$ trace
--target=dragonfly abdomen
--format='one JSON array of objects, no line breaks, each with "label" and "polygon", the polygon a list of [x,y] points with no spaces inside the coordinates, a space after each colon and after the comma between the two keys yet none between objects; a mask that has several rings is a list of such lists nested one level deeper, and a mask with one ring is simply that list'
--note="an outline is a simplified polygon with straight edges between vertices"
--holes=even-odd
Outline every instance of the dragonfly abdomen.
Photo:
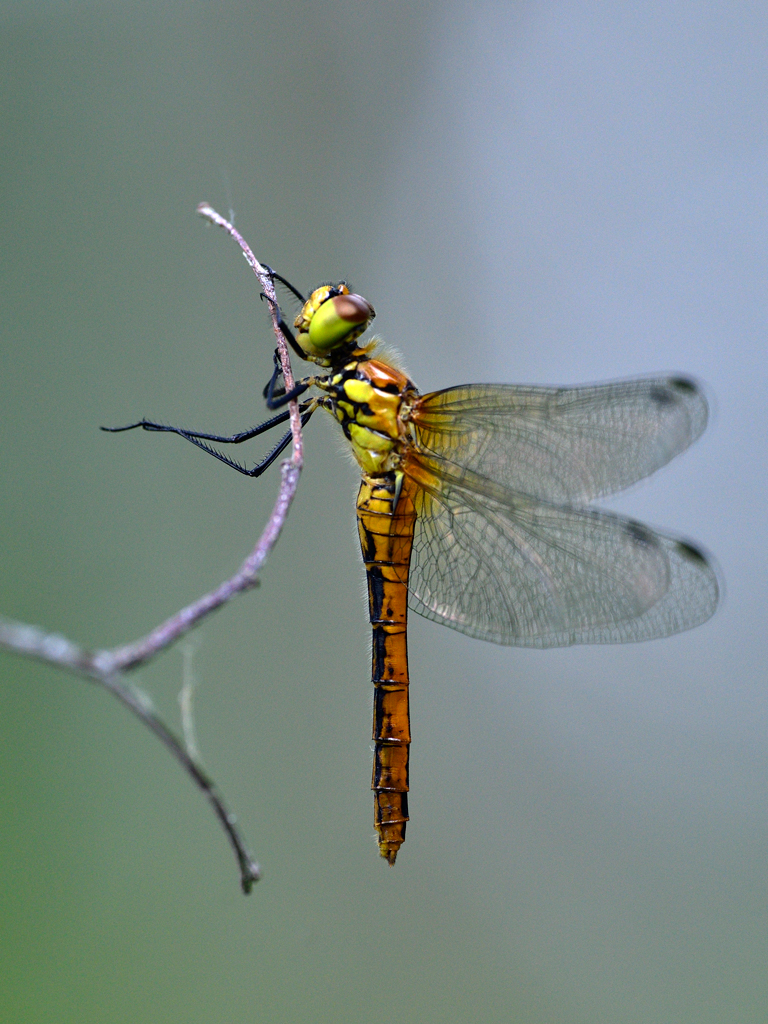
[{"label": "dragonfly abdomen", "polygon": [[370,619],[372,627],[372,682],[374,687],[373,740],[375,745],[372,784],[374,795],[374,819],[381,855],[392,865],[404,840],[408,813],[408,774],[410,735],[407,648],[407,583],[416,514],[407,480],[402,473],[392,472],[379,477],[364,477],[357,500],[358,526],[368,585]]}]

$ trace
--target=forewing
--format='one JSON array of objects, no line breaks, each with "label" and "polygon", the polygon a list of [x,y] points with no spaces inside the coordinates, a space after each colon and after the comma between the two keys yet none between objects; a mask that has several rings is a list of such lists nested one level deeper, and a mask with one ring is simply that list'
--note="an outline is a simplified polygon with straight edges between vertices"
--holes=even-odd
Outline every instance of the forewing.
[{"label": "forewing", "polygon": [[405,471],[416,481],[415,498],[418,511],[409,579],[410,605],[418,613],[471,636],[506,645],[550,647],[584,643],[614,643],[652,639],[692,628],[712,616],[719,598],[716,574],[704,555],[686,543],[654,532],[634,520],[594,509],[583,509],[537,501],[467,472],[452,476],[449,470],[439,477],[434,466],[412,454]]},{"label": "forewing", "polygon": [[681,376],[617,381],[584,387],[556,388],[513,385],[466,385],[419,397],[411,412],[415,443],[424,451],[500,483],[514,491],[547,501],[585,505],[594,498],[617,492],[662,467],[699,437],[706,425],[708,412],[706,400],[695,382]]}]

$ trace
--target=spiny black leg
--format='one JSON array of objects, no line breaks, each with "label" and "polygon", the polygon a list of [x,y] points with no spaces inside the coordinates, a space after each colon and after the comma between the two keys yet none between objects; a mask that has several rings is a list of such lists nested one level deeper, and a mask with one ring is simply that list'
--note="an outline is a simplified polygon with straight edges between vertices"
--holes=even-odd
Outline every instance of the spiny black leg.
[{"label": "spiny black leg", "polygon": [[262,300],[267,299],[273,312],[278,326],[287,342],[298,356],[303,359],[306,359],[306,354],[299,346],[290,328],[283,317],[282,311],[277,303],[261,291],[260,296]]},{"label": "spiny black leg", "polygon": [[268,385],[265,397],[267,408],[271,410],[278,408],[294,400],[315,384],[315,378],[308,378],[295,384],[295,386],[289,391],[284,391],[276,396],[274,392],[278,374],[274,373]]},{"label": "spiny black leg", "polygon": [[[250,470],[244,466],[194,437],[178,431],[182,436],[226,465],[251,478],[257,478],[279,457],[291,441],[292,434],[289,430],[267,456],[259,463]],[[317,407],[316,405],[312,405],[302,413],[301,420],[302,428],[306,424]]]},{"label": "spiny black leg", "polygon": [[[255,428],[229,437],[199,433],[143,420],[129,426],[117,428],[100,428],[109,432],[121,432],[139,427],[151,431],[176,433],[215,458],[246,476],[258,477],[267,469],[284,450],[292,438],[290,430],[263,460],[250,470],[207,444],[203,440],[211,440],[220,443],[240,443],[253,437],[288,419],[290,413],[286,411]],[[306,425],[317,406],[313,401],[301,408],[301,421],[302,427]]]},{"label": "spiny black leg", "polygon": [[263,388],[262,395],[266,401],[270,395],[272,398],[282,396],[285,392],[284,385],[277,386],[277,381],[282,374],[282,368],[279,351],[276,349],[273,356],[273,364],[274,362],[272,377]]},{"label": "spiny black leg", "polygon": [[[301,349],[296,340],[294,335],[284,318],[279,305],[263,293],[261,293],[262,299],[266,298],[270,302],[277,321],[278,326],[287,342],[300,358],[305,358],[306,354]],[[286,279],[277,273],[268,264],[261,264],[269,275],[273,280],[278,280],[293,293],[303,306],[306,300],[303,294]]]},{"label": "spiny black leg", "polygon": [[[262,462],[249,471],[246,471],[247,475],[254,478],[260,476],[279,456],[284,450],[290,442],[292,438],[292,434],[290,430],[286,434],[270,453],[265,458]],[[317,407],[313,405],[302,414],[301,419],[302,428],[304,427]]]},{"label": "spiny black leg", "polygon": [[315,383],[318,378],[306,378],[302,381],[297,382],[291,392],[286,393],[284,383],[278,386],[277,382],[282,375],[282,366],[279,351],[275,350],[273,357],[273,371],[270,379],[263,389],[262,394],[269,409],[278,408],[302,394]]},{"label": "spiny black leg", "polygon": [[267,264],[262,264],[262,265],[272,279],[280,281],[283,285],[289,289],[302,304],[304,304],[306,300],[305,296],[287,280],[275,271]]},{"label": "spiny black leg", "polygon": [[286,421],[289,417],[290,413],[286,410],[250,430],[227,436],[209,434],[157,423],[143,419],[135,423],[123,427],[113,428],[101,427],[100,429],[106,432],[121,432],[138,428],[153,432],[169,432],[176,433],[190,440],[194,438],[216,442],[238,444],[253,438],[277,425]]}]

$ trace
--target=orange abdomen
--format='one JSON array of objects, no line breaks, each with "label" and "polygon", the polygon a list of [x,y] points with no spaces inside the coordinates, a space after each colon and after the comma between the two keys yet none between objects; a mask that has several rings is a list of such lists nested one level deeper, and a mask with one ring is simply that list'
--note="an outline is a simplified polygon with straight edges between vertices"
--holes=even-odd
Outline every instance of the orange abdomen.
[{"label": "orange abdomen", "polygon": [[410,738],[407,649],[407,584],[416,515],[411,492],[414,485],[400,473],[391,472],[379,477],[364,477],[357,500],[358,529],[367,576],[372,637],[372,679],[374,690],[373,738],[375,744],[372,786],[375,796],[374,820],[381,854],[392,865],[404,840],[408,811],[408,767]]}]

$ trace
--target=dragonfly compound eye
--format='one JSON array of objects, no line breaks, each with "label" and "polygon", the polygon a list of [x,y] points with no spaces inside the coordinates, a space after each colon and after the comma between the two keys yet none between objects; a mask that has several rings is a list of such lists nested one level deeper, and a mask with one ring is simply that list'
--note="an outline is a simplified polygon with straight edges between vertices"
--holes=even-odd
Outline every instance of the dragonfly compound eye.
[{"label": "dragonfly compound eye", "polygon": [[311,354],[323,355],[347,343],[354,341],[364,331],[375,314],[373,307],[362,296],[355,294],[341,294],[326,299],[313,314],[309,324],[307,334],[299,338],[302,347]]}]

